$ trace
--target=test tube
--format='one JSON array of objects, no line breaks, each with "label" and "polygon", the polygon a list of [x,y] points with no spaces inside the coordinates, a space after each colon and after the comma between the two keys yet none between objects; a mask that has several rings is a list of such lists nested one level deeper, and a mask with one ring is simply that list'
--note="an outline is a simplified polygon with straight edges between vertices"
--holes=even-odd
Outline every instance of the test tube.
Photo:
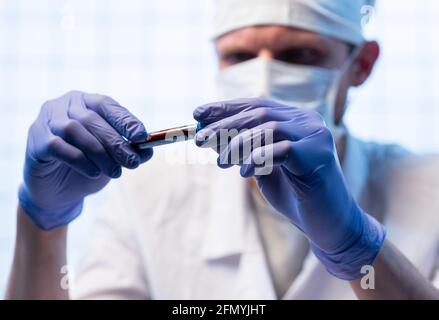
[{"label": "test tube", "polygon": [[194,138],[197,132],[202,129],[202,125],[200,123],[194,124],[176,127],[153,132],[149,133],[145,141],[138,143],[132,143],[136,148],[141,149],[145,149],[173,143],[177,142],[186,141]]}]

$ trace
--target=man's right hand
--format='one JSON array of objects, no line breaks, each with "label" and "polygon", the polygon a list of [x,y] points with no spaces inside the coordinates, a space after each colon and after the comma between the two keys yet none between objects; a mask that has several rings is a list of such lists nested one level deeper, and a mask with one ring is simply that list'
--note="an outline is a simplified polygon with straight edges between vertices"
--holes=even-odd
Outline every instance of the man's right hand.
[{"label": "man's right hand", "polygon": [[122,167],[133,169],[150,159],[153,153],[152,149],[140,151],[133,149],[127,141],[140,142],[144,140],[147,134],[144,125],[126,109],[109,97],[100,95],[73,91],[44,104],[37,119],[29,129],[24,170],[24,180],[19,190],[19,204],[36,226],[44,230],[50,230],[67,224],[73,220],[81,213],[84,197],[102,189],[111,179],[120,177]]}]

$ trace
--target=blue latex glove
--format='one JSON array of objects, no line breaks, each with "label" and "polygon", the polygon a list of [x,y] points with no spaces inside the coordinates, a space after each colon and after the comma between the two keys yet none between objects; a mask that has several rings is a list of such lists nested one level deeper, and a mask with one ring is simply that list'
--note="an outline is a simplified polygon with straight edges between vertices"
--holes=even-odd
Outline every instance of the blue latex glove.
[{"label": "blue latex glove", "polygon": [[105,96],[74,91],[56,99],[47,102],[42,106],[39,116],[29,129],[24,170],[24,181],[19,188],[19,203],[35,225],[44,230],[49,230],[68,224],[81,213],[84,197],[100,190],[113,178],[118,178],[121,174],[121,167],[135,168],[152,157],[152,149],[141,151],[135,151],[124,138],[134,142],[143,141],[146,137],[146,131],[142,123],[126,109],[110,98]]},{"label": "blue latex glove", "polygon": [[383,226],[359,208],[346,186],[339,164],[332,135],[319,114],[313,111],[286,106],[270,101],[259,99],[242,99],[231,101],[212,103],[198,107],[194,112],[194,118],[204,124],[205,128],[197,133],[196,140],[197,145],[203,147],[215,147],[220,154],[219,163],[220,167],[230,167],[223,161],[231,158],[232,151],[242,149],[243,142],[248,140],[250,135],[244,132],[234,137],[221,152],[220,129],[237,129],[240,133],[241,129],[266,130],[273,130],[273,144],[252,148],[250,158],[240,158],[241,174],[244,178],[253,176],[262,156],[272,152],[274,164],[270,175],[256,175],[257,183],[261,192],[269,203],[278,211],[290,219],[309,238],[313,251],[330,273],[342,279],[351,280],[361,277],[360,269],[364,265],[372,265],[384,241],[385,231]]}]

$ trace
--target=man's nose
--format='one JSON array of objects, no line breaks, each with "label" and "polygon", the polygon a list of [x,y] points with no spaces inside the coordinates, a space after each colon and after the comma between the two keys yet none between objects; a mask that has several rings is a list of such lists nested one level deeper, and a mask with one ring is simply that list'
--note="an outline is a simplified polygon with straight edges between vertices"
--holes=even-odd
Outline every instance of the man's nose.
[{"label": "man's nose", "polygon": [[266,60],[270,60],[274,59],[274,57],[273,52],[269,50],[264,48],[265,49],[261,49],[258,53],[258,58],[261,58]]}]

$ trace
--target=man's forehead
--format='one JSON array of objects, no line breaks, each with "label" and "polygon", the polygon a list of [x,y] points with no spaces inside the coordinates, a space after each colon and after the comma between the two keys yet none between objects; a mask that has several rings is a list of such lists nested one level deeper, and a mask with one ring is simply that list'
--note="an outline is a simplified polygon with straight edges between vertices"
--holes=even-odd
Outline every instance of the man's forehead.
[{"label": "man's forehead", "polygon": [[282,49],[286,47],[299,46],[306,46],[319,47],[323,49],[332,43],[342,43],[341,41],[316,32],[293,27],[289,27],[274,25],[264,25],[262,26],[258,26],[246,27],[234,30],[216,39],[216,46],[222,50],[235,50],[240,48],[245,49],[257,50],[266,47],[274,50],[278,49]]}]

